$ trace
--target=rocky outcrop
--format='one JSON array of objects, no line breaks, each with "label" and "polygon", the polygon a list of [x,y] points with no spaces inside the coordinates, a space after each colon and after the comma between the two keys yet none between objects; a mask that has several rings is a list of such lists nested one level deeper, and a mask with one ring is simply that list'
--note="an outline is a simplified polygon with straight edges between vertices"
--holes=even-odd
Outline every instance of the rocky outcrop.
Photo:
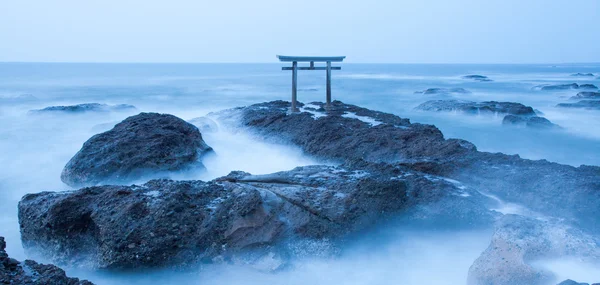
[{"label": "rocky outcrop", "polygon": [[473,80],[483,82],[488,82],[493,81],[486,76],[480,75],[467,75],[462,77],[462,78],[465,79]]},{"label": "rocky outcrop", "polygon": [[600,100],[600,92],[596,92],[584,91],[585,92],[580,92],[576,95],[570,98],[570,99],[574,100],[587,99],[593,100],[597,99]]},{"label": "rocky outcrop", "polygon": [[29,111],[33,114],[48,113],[55,113],[57,112],[74,114],[92,112],[98,112],[121,111],[135,111],[136,109],[134,106],[125,104],[113,105],[102,104],[96,103],[84,103],[86,104],[81,104],[65,106],[55,106],[47,107],[42,109]]},{"label": "rocky outcrop", "polygon": [[49,284],[62,285],[92,285],[94,284],[86,280],[80,280],[76,278],[68,278],[63,270],[53,265],[48,265],[40,264],[32,260],[27,260],[22,263],[9,257],[5,250],[6,246],[4,238],[0,236],[0,284],[12,284],[35,285],[45,285]]},{"label": "rocky outcrop", "polygon": [[550,122],[550,121],[545,118],[536,116],[524,116],[510,115],[506,115],[501,123],[504,125],[509,125],[524,126],[532,128],[540,129],[544,129],[559,128],[559,126]]},{"label": "rocky outcrop", "polygon": [[125,183],[149,175],[162,175],[170,171],[175,171],[193,167],[204,168],[199,160],[204,155],[212,150],[203,140],[200,132],[196,127],[172,115],[153,113],[141,113],[126,119],[108,131],[94,136],[84,143],[80,151],[67,163],[62,172],[61,177],[62,181],[71,186],[79,186],[112,183]]},{"label": "rocky outcrop", "polygon": [[600,110],[600,100],[581,100],[581,101],[574,103],[560,103],[556,105],[556,107],[567,108],[577,108],[595,110]]},{"label": "rocky outcrop", "polygon": [[578,90],[578,89],[591,90],[596,90],[599,88],[598,87],[592,84],[583,84],[571,83],[573,84],[569,84],[547,85],[541,85],[534,87],[534,89],[538,89],[544,91],[552,91],[569,90],[573,89]]},{"label": "rocky outcrop", "polygon": [[541,285],[551,283],[554,279],[553,274],[531,266],[531,262],[548,258],[563,258],[574,257],[592,262],[600,262],[600,240],[579,230],[554,221],[547,221],[515,215],[506,215],[499,221],[491,242],[489,246],[474,263],[469,270],[468,284],[473,285],[487,284],[506,285]]},{"label": "rocky outcrop", "polygon": [[463,88],[428,88],[428,89],[421,91],[416,91],[415,94],[431,95],[446,94],[470,94],[471,92]]},{"label": "rocky outcrop", "polygon": [[349,233],[366,228],[391,216],[401,214],[406,221],[417,223],[461,224],[467,228],[491,223],[495,214],[485,208],[486,197],[438,177],[423,174],[404,168],[356,161],[353,165],[336,166],[309,166],[267,175],[251,175],[240,171],[210,182],[190,181],[154,180],[140,186],[99,186],[66,193],[45,192],[26,195],[19,204],[19,218],[23,243],[26,248],[53,258],[56,263],[73,263],[100,268],[127,269],[145,267],[182,266],[193,264],[198,261],[213,262],[238,260],[250,256],[256,258],[276,256],[283,261],[291,254],[290,243],[296,240],[338,239]]},{"label": "rocky outcrop", "polygon": [[595,75],[592,73],[573,73],[575,74],[571,74],[571,76],[578,77],[592,77]]},{"label": "rocky outcrop", "polygon": [[490,101],[478,102],[459,100],[431,100],[416,106],[416,110],[442,112],[457,111],[469,114],[506,114],[530,116],[535,116],[536,114],[533,108],[519,103]]}]

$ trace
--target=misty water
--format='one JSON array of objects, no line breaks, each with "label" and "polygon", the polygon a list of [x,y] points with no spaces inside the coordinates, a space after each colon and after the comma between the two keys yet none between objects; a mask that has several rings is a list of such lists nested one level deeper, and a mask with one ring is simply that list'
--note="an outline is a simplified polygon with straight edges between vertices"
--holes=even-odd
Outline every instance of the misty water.
[{"label": "misty water", "polygon": [[[290,100],[291,72],[281,71],[280,64],[48,64],[0,63],[0,232],[7,240],[9,254],[20,261],[27,258],[21,245],[17,215],[17,202],[27,193],[74,190],[60,181],[60,173],[66,163],[92,135],[107,130],[123,119],[140,111],[168,113],[187,120],[219,110],[273,100]],[[344,102],[395,114],[415,122],[433,124],[440,128],[446,138],[461,138],[472,142],[482,151],[516,154],[529,159],[543,159],[569,165],[600,165],[600,111],[555,108],[555,104],[567,102],[578,90],[550,91],[533,90],[534,86],[542,84],[588,83],[600,85],[600,80],[595,77],[572,77],[572,73],[600,73],[600,64],[544,65],[393,65],[343,64],[343,70],[333,72],[333,98]],[[98,284],[346,284],[464,284],[469,266],[489,244],[491,231],[414,231],[395,223],[358,236],[336,255],[295,260],[293,269],[272,273],[228,265],[198,265],[198,270],[181,272],[165,271],[134,273],[91,271],[65,265],[68,275],[87,279]],[[202,135],[217,155],[205,158],[206,172],[186,173],[177,178],[209,180],[239,170],[260,174],[290,169],[302,165],[330,163],[304,154],[295,146],[274,144],[241,129],[231,129],[221,125],[218,131]],[[418,104],[435,99],[489,100],[519,102],[541,111],[547,119],[564,128],[555,130],[538,130],[502,126],[502,116],[473,116],[457,113],[433,113],[413,110]],[[58,105],[70,105],[82,103],[131,104],[138,109],[133,112],[70,114],[29,114],[29,110]],[[600,268],[574,261],[554,260],[538,265],[554,271],[558,277],[588,282],[600,280]],[[325,72],[306,71],[299,74],[299,98],[300,102],[325,101]],[[415,92],[434,87],[449,88],[460,87],[469,90],[469,94],[439,95],[416,94]],[[479,82],[461,79],[466,74],[482,74],[491,78],[493,82]]]}]

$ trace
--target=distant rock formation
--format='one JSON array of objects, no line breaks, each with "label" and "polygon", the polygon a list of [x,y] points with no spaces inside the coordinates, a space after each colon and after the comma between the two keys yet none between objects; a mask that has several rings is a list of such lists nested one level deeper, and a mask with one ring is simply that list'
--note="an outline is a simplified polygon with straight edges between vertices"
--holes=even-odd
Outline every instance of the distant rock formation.
[{"label": "distant rock formation", "polygon": [[600,110],[600,100],[581,100],[581,101],[574,103],[560,103],[556,105],[556,107],[567,108],[577,108],[593,110]]},{"label": "distant rock formation", "polygon": [[571,74],[571,76],[578,77],[592,77],[595,75],[592,73],[573,73],[575,74]]},{"label": "distant rock formation", "polygon": [[487,82],[494,81],[492,80],[486,76],[480,75],[468,75],[461,77],[464,79],[468,79],[483,82]]},{"label": "distant rock formation", "polygon": [[549,85],[539,85],[535,87],[534,88],[534,89],[538,89],[544,91],[552,91],[569,90],[573,89],[577,90],[578,89],[597,90],[599,88],[598,87],[592,84],[582,84],[573,83],[569,84]]},{"label": "distant rock formation", "polygon": [[550,122],[548,119],[542,117],[536,116],[524,116],[510,115],[506,115],[501,123],[504,125],[515,125],[519,126],[520,125],[532,128],[542,129],[555,128],[559,128],[559,126]]},{"label": "distant rock formation", "polygon": [[416,91],[415,94],[433,95],[440,94],[470,94],[471,92],[463,88],[429,88],[423,91]]},{"label": "distant rock formation", "polygon": [[68,278],[63,270],[53,265],[48,265],[40,264],[32,260],[26,260],[22,263],[9,257],[5,250],[6,246],[6,243],[3,237],[0,237],[0,284],[12,284],[35,285],[45,285],[49,284],[64,285],[92,285],[94,284],[86,280],[80,280],[77,278]]},{"label": "distant rock formation", "polygon": [[576,95],[570,98],[570,99],[574,100],[585,99],[596,100],[600,100],[600,92],[596,92],[584,91],[585,92],[580,92]]},{"label": "distant rock formation", "polygon": [[65,106],[52,106],[37,110],[31,110],[30,113],[32,114],[49,113],[53,113],[57,112],[74,114],[92,112],[98,112],[121,111],[135,111],[136,109],[134,106],[125,104],[113,105],[102,104],[96,103],[84,103],[86,104],[81,104]]},{"label": "distant rock formation", "polygon": [[71,186],[83,186],[112,183],[125,183],[143,177],[148,174],[180,170],[190,167],[204,167],[199,160],[204,155],[212,150],[203,140],[198,128],[173,115],[153,113],[141,113],[126,119],[107,132],[97,134],[84,143],[81,149],[67,164],[62,171],[61,178],[63,182]]}]

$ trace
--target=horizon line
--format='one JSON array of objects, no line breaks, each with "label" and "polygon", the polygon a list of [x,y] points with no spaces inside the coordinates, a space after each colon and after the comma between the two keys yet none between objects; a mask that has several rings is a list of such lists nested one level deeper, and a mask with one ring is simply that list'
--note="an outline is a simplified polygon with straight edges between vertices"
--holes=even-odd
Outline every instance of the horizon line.
[{"label": "horizon line", "polygon": [[[192,61],[188,62],[178,61],[117,61],[0,61],[0,64],[280,64],[282,63],[277,61],[269,62],[229,62],[225,61],[221,62],[217,61],[212,62],[208,61],[204,62],[200,61],[196,62]],[[354,62],[350,61],[343,64],[370,64],[419,65],[555,65],[578,64],[600,64],[600,62],[522,62],[447,62]]]}]

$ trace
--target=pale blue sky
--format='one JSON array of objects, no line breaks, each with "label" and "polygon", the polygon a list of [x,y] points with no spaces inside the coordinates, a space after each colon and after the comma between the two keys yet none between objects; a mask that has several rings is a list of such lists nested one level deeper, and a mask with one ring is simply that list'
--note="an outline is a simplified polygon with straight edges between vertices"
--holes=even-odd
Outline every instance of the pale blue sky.
[{"label": "pale blue sky", "polygon": [[275,62],[275,54],[312,55],[347,55],[349,62],[440,63],[525,63],[600,62],[600,0],[373,0],[367,1],[287,0],[176,0],[164,1],[142,0],[105,0],[101,1],[61,0],[0,0],[0,61],[121,62]]}]

